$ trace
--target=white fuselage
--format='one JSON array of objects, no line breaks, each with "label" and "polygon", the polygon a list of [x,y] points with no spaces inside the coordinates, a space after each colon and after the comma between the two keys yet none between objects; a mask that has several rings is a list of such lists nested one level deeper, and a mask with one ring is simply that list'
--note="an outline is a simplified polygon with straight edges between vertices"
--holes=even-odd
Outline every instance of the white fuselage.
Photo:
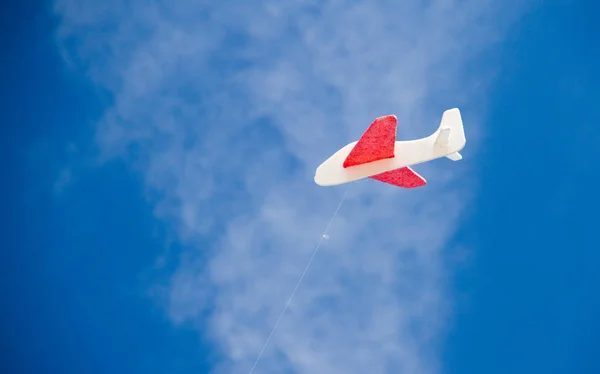
[{"label": "white fuselage", "polygon": [[357,142],[350,143],[338,151],[317,168],[314,179],[315,183],[322,186],[328,186],[341,184],[365,178],[385,172],[408,166],[414,165],[450,155],[461,150],[465,144],[464,132],[456,133],[451,134],[448,142],[444,145],[437,144],[436,140],[440,130],[439,128],[436,132],[428,137],[416,140],[404,141],[395,141],[395,156],[391,158],[372,162],[356,166],[345,168],[343,166],[344,161]]}]

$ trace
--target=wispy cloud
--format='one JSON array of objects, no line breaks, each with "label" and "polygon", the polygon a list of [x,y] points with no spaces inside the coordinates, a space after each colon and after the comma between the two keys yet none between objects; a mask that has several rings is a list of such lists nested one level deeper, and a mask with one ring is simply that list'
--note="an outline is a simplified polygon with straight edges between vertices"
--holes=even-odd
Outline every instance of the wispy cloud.
[{"label": "wispy cloud", "polygon": [[[82,68],[115,98],[98,125],[97,140],[106,157],[123,157],[143,174],[158,218],[175,222],[186,249],[169,283],[167,310],[174,323],[193,322],[212,341],[224,357],[214,372],[245,372],[250,368],[342,194],[342,188],[320,188],[311,181],[316,165],[338,148],[358,137],[376,116],[393,113],[399,117],[399,137],[407,138],[427,135],[438,126],[442,110],[467,103],[472,96],[486,93],[470,63],[487,47],[497,42],[522,9],[507,9],[492,1],[344,1],[154,1],[57,1],[56,12],[62,18],[57,38],[67,60]],[[466,192],[454,183],[468,163],[439,162],[417,168],[431,183],[423,190],[405,191],[372,181],[354,184],[327,240],[259,365],[257,373],[437,373],[436,351],[448,311],[448,293],[443,282],[448,269],[440,256],[457,227]],[[465,114],[468,147],[472,147],[475,114]]]}]

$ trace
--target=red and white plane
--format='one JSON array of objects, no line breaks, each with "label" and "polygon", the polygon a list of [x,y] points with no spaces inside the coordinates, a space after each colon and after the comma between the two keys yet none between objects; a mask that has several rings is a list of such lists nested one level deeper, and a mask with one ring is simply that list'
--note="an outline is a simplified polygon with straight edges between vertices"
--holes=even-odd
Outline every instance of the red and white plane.
[{"label": "red and white plane", "polygon": [[314,179],[317,184],[323,186],[337,185],[365,178],[369,178],[404,188],[414,188],[426,185],[426,180],[409,167],[413,165],[444,157],[454,161],[463,159],[459,152],[464,148],[466,141],[461,115],[458,107],[444,111],[439,129],[429,137],[407,141],[396,141],[397,118],[393,115],[379,117],[374,121],[357,142],[350,143],[335,153],[317,168]]}]

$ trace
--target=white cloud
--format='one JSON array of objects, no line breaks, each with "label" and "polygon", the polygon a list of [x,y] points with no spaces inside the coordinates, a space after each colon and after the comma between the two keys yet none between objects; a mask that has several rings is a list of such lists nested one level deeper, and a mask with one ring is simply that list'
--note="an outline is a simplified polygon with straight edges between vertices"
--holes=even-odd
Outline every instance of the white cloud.
[{"label": "white cloud", "polygon": [[[97,140],[106,157],[123,157],[144,175],[158,217],[176,223],[181,240],[187,249],[169,284],[167,309],[174,323],[189,322],[211,329],[201,331],[221,350],[224,359],[215,372],[248,372],[343,193],[342,189],[317,187],[312,181],[315,166],[332,152],[358,137],[376,116],[393,113],[399,117],[399,138],[425,136],[437,128],[442,110],[467,104],[487,88],[469,65],[485,48],[502,39],[502,35],[523,9],[501,8],[498,2],[480,0],[400,1],[251,1],[109,2],[58,0],[55,11],[62,18],[57,38],[66,59],[84,68],[87,74],[115,98],[98,125]],[[441,255],[455,231],[469,191],[455,183],[472,156],[477,112],[464,114],[468,139],[465,162],[455,163],[444,160],[415,168],[431,183],[422,190],[407,191],[370,181],[354,184],[330,234],[259,365],[255,373],[437,373],[436,351],[448,311],[448,291],[443,282],[448,270]],[[209,310],[210,321],[202,320]]]}]

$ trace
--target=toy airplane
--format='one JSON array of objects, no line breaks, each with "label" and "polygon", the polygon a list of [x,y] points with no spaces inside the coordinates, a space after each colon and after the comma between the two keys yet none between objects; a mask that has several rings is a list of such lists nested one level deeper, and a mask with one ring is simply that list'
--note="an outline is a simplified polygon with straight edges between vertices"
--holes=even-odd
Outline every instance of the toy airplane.
[{"label": "toy airplane", "polygon": [[374,121],[357,142],[350,143],[335,153],[317,168],[314,179],[317,184],[323,186],[331,186],[350,182],[368,177],[382,182],[405,188],[414,188],[426,185],[426,180],[409,167],[413,165],[444,157],[454,161],[463,159],[459,152],[464,148],[466,141],[462,120],[459,109],[455,108],[444,111],[439,129],[429,137],[407,141],[396,141],[397,118],[393,115],[379,117]]}]

